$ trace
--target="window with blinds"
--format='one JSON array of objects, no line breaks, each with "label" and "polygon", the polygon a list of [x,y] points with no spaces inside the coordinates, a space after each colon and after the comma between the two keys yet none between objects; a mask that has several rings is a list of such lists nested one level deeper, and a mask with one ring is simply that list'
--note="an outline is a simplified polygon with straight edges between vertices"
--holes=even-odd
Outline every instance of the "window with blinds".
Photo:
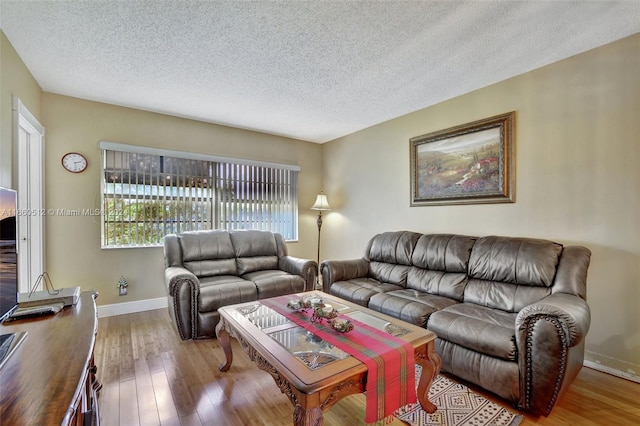
[{"label": "window with blinds", "polygon": [[191,155],[187,158],[172,156],[172,152],[149,149],[144,150],[149,152],[133,152],[117,149],[103,149],[102,216],[102,248],[160,246],[166,234],[205,229],[258,229],[281,233],[286,240],[297,240],[297,168],[213,157]]}]

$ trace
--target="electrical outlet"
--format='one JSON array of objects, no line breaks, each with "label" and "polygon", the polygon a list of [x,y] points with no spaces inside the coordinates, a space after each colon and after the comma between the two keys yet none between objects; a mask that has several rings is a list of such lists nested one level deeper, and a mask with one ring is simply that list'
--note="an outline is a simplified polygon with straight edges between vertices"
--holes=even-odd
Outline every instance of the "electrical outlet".
[{"label": "electrical outlet", "polygon": [[126,280],[122,275],[119,280],[117,285],[119,289],[119,296],[123,296],[127,295],[127,292],[128,284]]}]

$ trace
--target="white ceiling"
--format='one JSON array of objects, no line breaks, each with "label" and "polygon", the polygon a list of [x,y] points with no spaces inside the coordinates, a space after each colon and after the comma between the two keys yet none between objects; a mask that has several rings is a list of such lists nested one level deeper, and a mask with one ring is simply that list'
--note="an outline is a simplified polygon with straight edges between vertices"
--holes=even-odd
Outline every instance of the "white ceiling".
[{"label": "white ceiling", "polygon": [[0,26],[44,91],[322,143],[528,71],[624,37],[640,31],[640,1],[285,1],[22,1],[0,0]]}]

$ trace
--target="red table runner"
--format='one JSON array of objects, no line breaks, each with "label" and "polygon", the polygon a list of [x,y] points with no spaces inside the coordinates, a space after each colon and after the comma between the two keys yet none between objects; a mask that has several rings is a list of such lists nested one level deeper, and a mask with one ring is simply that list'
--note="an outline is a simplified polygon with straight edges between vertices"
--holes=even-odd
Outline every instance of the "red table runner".
[{"label": "red table runner", "polygon": [[286,306],[291,296],[281,296],[262,300],[259,302],[272,309],[354,357],[367,365],[368,373],[366,388],[366,411],[365,422],[370,423],[389,417],[399,408],[417,401],[415,386],[415,371],[414,348],[410,343],[361,322],[348,318],[354,325],[354,329],[347,333],[342,333],[335,330],[324,320],[315,324],[310,321],[313,312],[293,311]]}]

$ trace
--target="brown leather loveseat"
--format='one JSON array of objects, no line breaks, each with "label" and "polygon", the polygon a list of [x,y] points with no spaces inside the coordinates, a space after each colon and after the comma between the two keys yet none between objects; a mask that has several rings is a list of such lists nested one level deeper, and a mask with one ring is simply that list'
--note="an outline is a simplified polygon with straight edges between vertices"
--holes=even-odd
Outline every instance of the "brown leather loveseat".
[{"label": "brown leather loveseat", "polygon": [[429,235],[402,231],[384,233],[374,236],[369,242],[363,258],[351,260],[328,260],[321,263],[324,291],[403,320],[428,328],[437,334],[436,348],[443,361],[442,370],[482,387],[512,402],[517,408],[548,415],[562,392],[577,375],[583,364],[585,337],[590,325],[590,311],[586,301],[586,281],[591,252],[582,246],[564,246],[547,240],[490,236],[480,238],[460,235]]},{"label": "brown leather loveseat", "polygon": [[166,235],[164,242],[164,252],[165,268],[164,279],[169,299],[169,312],[176,325],[181,338],[186,339],[215,336],[215,328],[219,321],[218,308],[227,305],[312,290],[317,274],[317,265],[315,261],[288,256],[284,239],[280,234],[255,230],[224,231],[220,230],[205,230]]}]

